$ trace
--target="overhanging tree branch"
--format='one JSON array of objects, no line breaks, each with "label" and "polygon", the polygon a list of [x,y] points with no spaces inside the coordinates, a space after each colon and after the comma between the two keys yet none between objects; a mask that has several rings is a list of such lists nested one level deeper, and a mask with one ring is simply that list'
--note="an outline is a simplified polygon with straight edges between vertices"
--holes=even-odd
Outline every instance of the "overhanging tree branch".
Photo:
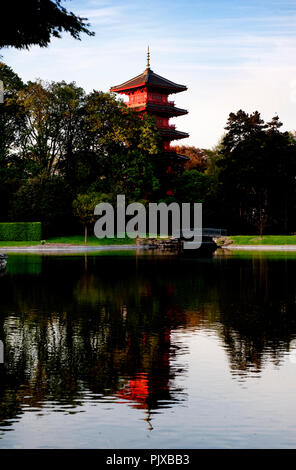
[{"label": "overhanging tree branch", "polygon": [[27,0],[22,2],[10,1],[6,0],[1,8],[0,48],[9,47],[14,47],[18,49],[29,49],[30,46],[35,45],[42,47],[48,47],[52,37],[61,38],[61,33],[66,32],[70,33],[73,38],[80,40],[80,34],[84,33],[92,37],[95,33],[89,30],[90,23],[86,23],[87,18],[82,18],[67,10],[61,4],[61,0]]}]

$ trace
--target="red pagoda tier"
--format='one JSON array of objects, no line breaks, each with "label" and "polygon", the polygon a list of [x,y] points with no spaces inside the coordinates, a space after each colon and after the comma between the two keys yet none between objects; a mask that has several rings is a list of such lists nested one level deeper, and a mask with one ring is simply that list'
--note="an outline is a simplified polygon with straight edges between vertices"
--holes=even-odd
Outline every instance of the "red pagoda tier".
[{"label": "red pagoda tier", "polygon": [[171,141],[189,137],[188,133],[176,130],[175,125],[169,125],[169,118],[186,115],[189,111],[175,107],[175,102],[168,100],[169,95],[188,90],[186,86],[175,83],[154,73],[150,68],[150,56],[148,47],[147,67],[145,71],[141,74],[117,86],[113,86],[109,91],[112,92],[128,95],[129,99],[127,106],[134,109],[141,114],[147,114],[155,117],[156,123],[163,141],[164,155],[173,159],[188,160],[188,157],[177,154],[170,145]]}]

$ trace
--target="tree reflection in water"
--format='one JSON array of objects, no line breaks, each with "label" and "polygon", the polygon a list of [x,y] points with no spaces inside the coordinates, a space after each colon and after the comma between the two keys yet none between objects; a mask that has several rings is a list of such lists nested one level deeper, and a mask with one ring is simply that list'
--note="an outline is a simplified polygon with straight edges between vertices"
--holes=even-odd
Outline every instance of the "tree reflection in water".
[{"label": "tree reflection in water", "polygon": [[233,377],[246,377],[260,373],[265,363],[272,362],[279,365],[285,352],[289,350],[290,341],[296,337],[295,297],[295,260],[281,259],[277,261],[263,258],[216,257],[212,259],[185,259],[172,256],[137,256],[133,253],[128,255],[88,256],[87,263],[83,257],[25,256],[10,256],[8,273],[1,278],[0,337],[5,343],[5,364],[0,369],[0,426],[9,426],[13,420],[29,409],[60,408],[73,413],[85,399],[98,400],[110,399],[128,403],[133,407],[146,409],[148,421],[153,410],[186,400],[186,392],[175,385],[174,379],[185,373],[186,367],[175,366],[174,356],[178,356],[178,346],[172,342],[171,333],[175,331],[211,330],[223,340]]}]

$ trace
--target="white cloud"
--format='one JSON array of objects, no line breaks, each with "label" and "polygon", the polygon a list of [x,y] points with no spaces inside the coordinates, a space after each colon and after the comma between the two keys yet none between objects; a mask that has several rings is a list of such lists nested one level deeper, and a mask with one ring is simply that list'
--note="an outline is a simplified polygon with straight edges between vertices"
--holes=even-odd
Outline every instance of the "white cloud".
[{"label": "white cloud", "polygon": [[88,19],[92,26],[97,25],[107,25],[118,24],[121,22],[124,12],[126,8],[121,6],[113,7],[108,6],[106,7],[104,6],[100,8],[79,11],[79,16],[88,18]]}]

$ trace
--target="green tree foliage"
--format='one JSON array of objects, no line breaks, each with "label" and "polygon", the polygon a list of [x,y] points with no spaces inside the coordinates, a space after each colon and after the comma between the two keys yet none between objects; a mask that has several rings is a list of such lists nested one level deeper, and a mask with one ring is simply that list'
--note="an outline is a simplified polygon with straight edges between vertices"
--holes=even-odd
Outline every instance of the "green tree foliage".
[{"label": "green tree foliage", "polygon": [[0,62],[0,79],[4,85],[4,103],[0,104],[0,163],[2,170],[4,167],[4,163],[6,166],[8,162],[7,158],[11,152],[11,147],[15,140],[17,128],[23,116],[17,102],[18,92],[24,88],[24,84],[17,74],[14,73],[12,69],[2,62]]},{"label": "green tree foliage", "polygon": [[61,0],[28,0],[21,2],[4,2],[1,6],[1,21],[0,48],[7,47],[14,47],[20,49],[29,49],[30,46],[35,45],[42,47],[48,47],[52,37],[60,39],[63,32],[69,32],[73,38],[80,39],[80,34],[85,33],[91,36],[95,34],[89,30],[89,24],[85,22],[87,18],[82,18],[69,11],[61,5]]},{"label": "green tree foliage", "polygon": [[277,115],[268,123],[264,123],[258,112],[248,114],[241,110],[237,114],[231,113],[226,128],[227,132],[222,141],[217,162],[219,169],[219,187],[218,194],[223,202],[225,220],[231,229],[243,232],[254,230],[261,234],[266,230],[288,231],[289,227],[288,219],[292,220],[292,214],[295,209],[296,146],[289,133],[280,131],[281,124]]},{"label": "green tree foliage", "polygon": [[134,112],[130,110],[121,102],[116,101],[115,97],[107,93],[94,91],[88,95],[73,83],[46,83],[38,81],[30,83],[18,93],[18,104],[23,112],[23,120],[18,133],[17,141],[21,159],[26,161],[26,168],[29,176],[33,177],[41,173],[50,176],[60,174],[76,194],[87,191],[91,188],[97,191],[111,192],[116,193],[120,188],[134,197],[143,197],[157,189],[158,183],[154,171],[153,159],[160,151],[160,141],[154,120],[148,117],[141,118]]},{"label": "green tree foliage", "polygon": [[152,194],[158,189],[159,185],[155,170],[155,158],[160,152],[160,139],[154,119],[150,117],[140,118],[135,111],[128,109],[122,101],[118,102],[113,95],[95,91],[86,97],[84,136],[87,149],[97,156],[97,178],[94,184],[95,190],[116,194],[123,191],[133,199],[144,197]]},{"label": "green tree foliage", "polygon": [[211,185],[211,178],[207,175],[195,169],[194,169],[184,171],[180,178],[179,178],[177,182],[176,197],[180,202],[200,203],[204,203],[210,191]]},{"label": "green tree foliage", "polygon": [[47,236],[54,225],[58,231],[65,228],[65,220],[69,220],[72,214],[72,195],[61,176],[48,176],[46,174],[27,179],[13,197],[11,216],[12,220],[21,221],[41,221]]},{"label": "green tree foliage", "polygon": [[94,192],[90,192],[83,194],[78,194],[76,199],[73,202],[73,210],[74,214],[80,221],[84,227],[85,240],[85,244],[87,244],[88,226],[96,221],[96,217],[94,214],[94,210],[95,206],[101,202],[107,202],[111,199],[108,195],[100,193]]},{"label": "green tree foliage", "polygon": [[65,82],[55,83],[46,83],[38,81],[36,82],[31,82],[18,93],[18,104],[23,111],[23,122],[19,130],[17,142],[20,149],[20,155],[27,163],[27,169],[33,176],[42,173],[50,176],[58,173],[59,162],[73,152],[80,145],[82,121],[83,119],[84,91],[73,83],[67,84]]},{"label": "green tree foliage", "polygon": [[0,61],[0,79],[4,84],[4,103],[0,104],[0,198],[1,202],[0,219],[7,221],[10,202],[10,194],[18,189],[19,185],[19,179],[23,173],[23,169],[22,162],[15,158],[15,154],[16,150],[15,145],[17,137],[17,131],[22,123],[23,117],[22,111],[17,102],[18,93],[23,89],[24,85],[22,81],[12,69]]}]

